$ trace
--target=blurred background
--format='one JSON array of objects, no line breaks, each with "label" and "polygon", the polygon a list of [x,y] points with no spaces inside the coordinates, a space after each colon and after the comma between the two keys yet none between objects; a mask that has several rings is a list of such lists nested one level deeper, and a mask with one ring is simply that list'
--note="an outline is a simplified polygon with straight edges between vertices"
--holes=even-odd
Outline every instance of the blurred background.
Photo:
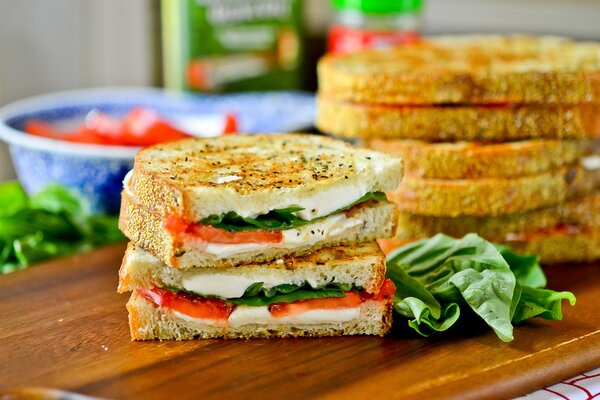
[{"label": "blurred background", "polygon": [[[0,0],[0,105],[29,96],[55,91],[97,86],[161,86],[165,85],[163,60],[164,52],[174,50],[163,46],[161,38],[161,16],[166,12],[159,0],[112,0],[94,1],[72,0]],[[479,32],[516,32],[563,35],[579,39],[600,39],[600,0],[426,0],[419,21],[419,28],[425,34]],[[319,0],[299,0],[293,11],[300,27],[301,51],[298,78],[294,85],[301,89],[313,91],[316,87],[315,61],[326,51],[328,31],[335,16],[329,1]],[[0,180],[12,178],[14,174],[5,145],[0,143]],[[163,5],[176,2],[166,0]]]}]

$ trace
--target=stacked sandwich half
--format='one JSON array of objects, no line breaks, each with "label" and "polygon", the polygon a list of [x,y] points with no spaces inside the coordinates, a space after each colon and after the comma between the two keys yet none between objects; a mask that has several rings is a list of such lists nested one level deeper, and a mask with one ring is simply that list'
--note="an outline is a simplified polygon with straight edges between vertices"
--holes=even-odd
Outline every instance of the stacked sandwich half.
[{"label": "stacked sandwich half", "polygon": [[403,157],[406,169],[404,182],[389,197],[400,206],[399,230],[395,240],[384,242],[387,248],[442,232],[458,237],[473,231],[492,241],[507,243],[523,251],[539,254],[544,262],[593,260],[600,256],[600,159],[595,153],[600,132],[600,44],[575,42],[555,37],[495,36],[431,37],[418,44],[385,51],[326,57],[319,64],[319,104],[317,125],[323,132],[363,141],[366,146]]},{"label": "stacked sandwich half", "polygon": [[359,334],[383,335],[389,330],[394,285],[385,278],[385,257],[375,240],[394,236],[398,211],[382,192],[396,189],[402,174],[401,160],[379,152],[354,148],[342,142],[323,137],[303,135],[258,135],[187,140],[154,146],[143,150],[137,155],[134,168],[124,182],[120,227],[131,241],[120,269],[119,292],[133,291],[127,305],[132,339],[181,339],[222,337],[233,338]]}]

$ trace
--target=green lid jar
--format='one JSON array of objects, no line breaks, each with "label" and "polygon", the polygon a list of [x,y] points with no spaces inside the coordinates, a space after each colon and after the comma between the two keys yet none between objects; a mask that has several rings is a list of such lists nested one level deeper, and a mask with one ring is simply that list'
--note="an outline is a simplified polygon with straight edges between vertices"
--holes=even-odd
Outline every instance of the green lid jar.
[{"label": "green lid jar", "polygon": [[344,53],[365,49],[380,48],[411,43],[418,40],[421,26],[420,16],[423,5],[423,0],[332,0],[332,4],[335,10],[334,24],[331,28],[329,36],[329,52]]}]

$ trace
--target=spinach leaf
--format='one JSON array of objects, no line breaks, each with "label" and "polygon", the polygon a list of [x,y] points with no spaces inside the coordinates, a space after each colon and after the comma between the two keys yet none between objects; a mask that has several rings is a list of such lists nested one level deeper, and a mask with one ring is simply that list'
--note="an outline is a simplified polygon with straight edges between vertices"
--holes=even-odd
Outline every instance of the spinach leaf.
[{"label": "spinach leaf", "polygon": [[447,329],[459,319],[462,307],[470,309],[491,327],[502,341],[513,341],[513,324],[535,316],[551,319],[561,319],[561,300],[568,299],[573,305],[576,298],[569,292],[558,293],[541,288],[547,283],[536,256],[518,255],[505,246],[498,246],[486,241],[475,234],[469,234],[459,240],[439,233],[434,237],[409,244],[394,251],[388,258],[388,276],[396,285],[397,291],[394,301],[394,309],[408,320],[409,326],[424,336]]},{"label": "spinach leaf", "polygon": [[[258,306],[263,306],[278,303],[289,303],[304,300],[320,298],[335,298],[344,297],[346,292],[353,290],[358,291],[363,290],[350,284],[338,283],[332,283],[316,288],[311,287],[309,284],[298,285],[294,284],[284,284],[269,288],[265,288],[263,282],[257,282],[250,286],[241,298],[222,299],[237,305]],[[201,296],[196,293],[180,289],[169,287],[164,287],[164,289],[174,292],[182,292],[187,293],[193,296]]]},{"label": "spinach leaf", "polygon": [[225,214],[217,215],[212,215],[200,221],[203,225],[210,225],[222,229],[235,232],[240,231],[263,230],[281,230],[294,229],[326,218],[331,215],[336,214],[349,209],[359,204],[370,200],[383,201],[388,200],[384,192],[369,192],[351,204],[325,216],[309,220],[305,220],[293,214],[304,209],[303,208],[294,206],[283,209],[272,210],[265,214],[260,215],[254,218],[243,217],[232,211]]},{"label": "spinach leaf", "polygon": [[37,194],[29,198],[17,182],[0,183],[0,273],[7,273],[26,268],[32,264],[51,258],[89,250],[94,247],[124,241],[125,238],[117,227],[118,216],[91,215],[85,202],[76,194],[65,188],[55,184],[50,185]]}]

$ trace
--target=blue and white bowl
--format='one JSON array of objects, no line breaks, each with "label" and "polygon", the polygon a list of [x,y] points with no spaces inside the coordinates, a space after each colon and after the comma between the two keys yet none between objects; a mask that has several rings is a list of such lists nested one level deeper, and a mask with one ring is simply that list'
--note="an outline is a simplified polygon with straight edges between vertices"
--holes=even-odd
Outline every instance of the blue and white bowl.
[{"label": "blue and white bowl", "polygon": [[30,135],[22,131],[27,120],[34,119],[60,126],[78,126],[89,111],[93,109],[118,117],[127,113],[131,108],[139,106],[151,109],[170,120],[187,119],[206,114],[234,113],[238,120],[240,132],[250,133],[263,132],[288,132],[301,130],[312,126],[315,113],[314,96],[306,93],[292,92],[274,92],[221,95],[185,95],[152,88],[107,88],[103,89],[88,89],[43,95],[12,103],[0,109],[0,138],[8,143],[13,163],[20,181],[29,194],[36,193],[52,182],[56,182],[79,192],[89,203],[92,213],[118,213],[123,176],[133,167],[134,156],[140,148],[73,143]]}]

